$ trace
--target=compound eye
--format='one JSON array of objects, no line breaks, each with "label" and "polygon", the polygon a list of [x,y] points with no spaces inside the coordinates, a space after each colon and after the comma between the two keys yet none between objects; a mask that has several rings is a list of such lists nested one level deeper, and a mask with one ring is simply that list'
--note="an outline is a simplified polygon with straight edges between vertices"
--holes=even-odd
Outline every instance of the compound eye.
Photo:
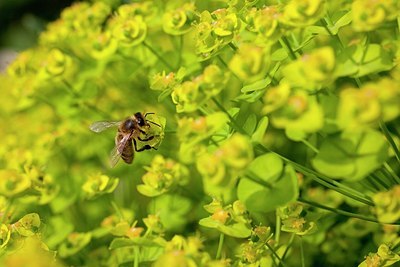
[{"label": "compound eye", "polygon": [[128,119],[125,123],[124,127],[125,127],[126,130],[133,130],[134,128],[134,121],[132,119]]},{"label": "compound eye", "polygon": [[138,125],[142,127],[145,126],[145,121],[142,117],[138,117],[140,118],[137,118]]}]

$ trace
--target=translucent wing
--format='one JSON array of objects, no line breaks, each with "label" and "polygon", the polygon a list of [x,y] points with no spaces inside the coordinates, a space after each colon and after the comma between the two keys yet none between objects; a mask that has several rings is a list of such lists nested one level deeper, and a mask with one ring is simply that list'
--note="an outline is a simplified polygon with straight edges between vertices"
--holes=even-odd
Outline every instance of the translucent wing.
[{"label": "translucent wing", "polygon": [[131,140],[131,134],[127,134],[129,135],[126,135],[117,143],[113,149],[110,154],[110,163],[111,167],[114,167],[117,163],[120,158],[123,151],[128,142],[132,141]]},{"label": "translucent wing", "polygon": [[118,121],[99,121],[91,124],[89,128],[94,132],[96,132],[97,133],[102,131],[111,127],[117,126],[122,122]]}]

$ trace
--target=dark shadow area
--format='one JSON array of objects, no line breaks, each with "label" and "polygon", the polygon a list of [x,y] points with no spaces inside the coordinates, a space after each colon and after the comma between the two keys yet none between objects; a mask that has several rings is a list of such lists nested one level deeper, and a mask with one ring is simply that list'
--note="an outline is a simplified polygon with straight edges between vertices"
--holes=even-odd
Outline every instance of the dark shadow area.
[{"label": "dark shadow area", "polygon": [[70,5],[74,1],[72,0],[0,0],[0,48],[7,48],[15,50],[21,50],[32,46],[36,41],[38,35],[46,26],[47,22],[52,21],[58,18],[62,9]]}]

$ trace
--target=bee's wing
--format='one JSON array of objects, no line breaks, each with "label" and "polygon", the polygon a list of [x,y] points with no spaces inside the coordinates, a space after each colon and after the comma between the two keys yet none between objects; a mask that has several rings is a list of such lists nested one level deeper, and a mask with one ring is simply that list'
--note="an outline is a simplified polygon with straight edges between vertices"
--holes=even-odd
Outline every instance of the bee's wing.
[{"label": "bee's wing", "polygon": [[130,142],[131,140],[131,134],[127,134],[118,142],[113,149],[110,154],[110,163],[111,167],[114,167],[117,163],[124,149],[127,144],[127,142]]},{"label": "bee's wing", "polygon": [[102,131],[106,129],[112,127],[117,126],[122,122],[118,121],[98,121],[93,123],[89,126],[90,130],[97,133]]}]

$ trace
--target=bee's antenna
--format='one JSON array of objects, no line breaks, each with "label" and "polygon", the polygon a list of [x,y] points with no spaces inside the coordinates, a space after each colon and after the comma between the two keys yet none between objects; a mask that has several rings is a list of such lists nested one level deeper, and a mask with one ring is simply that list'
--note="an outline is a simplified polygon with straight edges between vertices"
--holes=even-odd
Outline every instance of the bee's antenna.
[{"label": "bee's antenna", "polygon": [[159,124],[149,120],[146,120],[146,121],[155,125],[161,128],[162,128],[160,124],[159,126]]},{"label": "bee's antenna", "polygon": [[148,112],[150,113],[145,113],[144,117],[148,117],[146,116],[151,115],[156,114],[153,112]]}]

